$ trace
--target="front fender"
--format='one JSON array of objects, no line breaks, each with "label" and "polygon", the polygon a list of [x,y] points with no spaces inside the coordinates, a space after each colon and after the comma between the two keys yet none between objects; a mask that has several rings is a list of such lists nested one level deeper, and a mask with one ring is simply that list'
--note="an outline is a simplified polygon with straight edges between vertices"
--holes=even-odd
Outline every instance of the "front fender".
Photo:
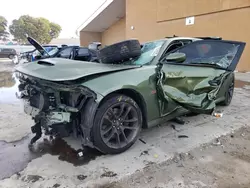
[{"label": "front fender", "polygon": [[126,70],[99,76],[86,82],[82,83],[82,85],[89,88],[97,94],[98,93],[97,102],[99,102],[108,95],[117,91],[126,89],[128,90],[132,90],[140,94],[145,102],[147,107],[148,117],[149,121],[159,117],[159,111],[156,92],[155,72],[155,66],[146,66],[138,69]]}]

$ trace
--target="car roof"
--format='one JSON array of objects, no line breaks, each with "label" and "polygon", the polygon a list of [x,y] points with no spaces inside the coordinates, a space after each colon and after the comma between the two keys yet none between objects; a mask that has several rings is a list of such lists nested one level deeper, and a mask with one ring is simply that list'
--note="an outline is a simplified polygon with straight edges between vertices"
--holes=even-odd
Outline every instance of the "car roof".
[{"label": "car roof", "polygon": [[174,37],[170,38],[164,38],[167,40],[195,40],[193,39],[201,40],[199,38],[191,37]]},{"label": "car roof", "polygon": [[152,42],[165,41],[183,40],[203,40],[199,38],[189,37],[172,37],[170,38],[165,38],[156,40],[148,41],[141,44],[144,44]]},{"label": "car roof", "polygon": [[174,36],[172,37],[168,37],[161,39],[149,41],[142,43],[143,44],[152,42],[163,41],[167,41],[182,40],[209,40],[207,39],[214,40],[222,40],[222,38],[220,37],[186,37]]}]

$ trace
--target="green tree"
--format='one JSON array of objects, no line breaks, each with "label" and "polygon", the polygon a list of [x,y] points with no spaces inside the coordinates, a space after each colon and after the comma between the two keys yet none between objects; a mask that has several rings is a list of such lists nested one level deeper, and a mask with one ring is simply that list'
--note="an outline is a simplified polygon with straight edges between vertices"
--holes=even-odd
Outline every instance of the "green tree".
[{"label": "green tree", "polygon": [[51,22],[50,25],[50,34],[51,38],[57,38],[59,35],[62,29],[61,30],[61,26],[55,23]]},{"label": "green tree", "polygon": [[5,17],[1,16],[0,17],[0,39],[7,39],[9,35],[9,33],[7,31],[7,23],[8,23]]},{"label": "green tree", "polygon": [[27,35],[32,37],[36,39],[39,43],[44,44],[49,43],[53,38],[57,38],[61,32],[61,28],[58,24],[52,23],[48,20],[44,18],[35,18],[28,15],[23,15],[17,20],[13,20],[13,21],[9,28],[10,32],[18,42],[26,43],[27,41],[26,37]]}]

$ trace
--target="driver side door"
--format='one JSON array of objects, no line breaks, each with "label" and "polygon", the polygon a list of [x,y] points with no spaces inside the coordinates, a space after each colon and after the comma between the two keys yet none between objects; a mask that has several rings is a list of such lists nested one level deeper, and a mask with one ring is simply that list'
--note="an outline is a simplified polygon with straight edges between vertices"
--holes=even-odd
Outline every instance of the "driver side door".
[{"label": "driver side door", "polygon": [[[159,63],[161,67],[159,71],[161,75],[158,80],[157,85],[159,92],[160,106],[161,116],[164,116],[174,111],[178,108],[182,107],[196,113],[211,113],[215,107],[217,99],[222,95],[222,101],[225,90],[233,80],[234,74],[233,72],[237,65],[243,52],[245,46],[244,42],[216,40],[200,40],[174,50],[165,55]],[[166,57],[171,53],[176,53],[176,52],[185,54],[186,58],[182,62],[176,61],[167,62]]]}]

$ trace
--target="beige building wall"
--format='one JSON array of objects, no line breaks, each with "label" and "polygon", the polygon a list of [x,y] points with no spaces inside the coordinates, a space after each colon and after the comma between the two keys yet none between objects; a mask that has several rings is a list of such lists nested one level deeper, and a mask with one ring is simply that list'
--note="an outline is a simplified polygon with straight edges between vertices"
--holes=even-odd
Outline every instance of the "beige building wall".
[{"label": "beige building wall", "polygon": [[107,29],[107,30],[102,33],[102,39],[101,41],[103,45],[109,45],[122,40],[125,40],[126,36],[126,18],[122,18],[113,25]]},{"label": "beige building wall", "polygon": [[[246,47],[240,62],[238,65],[237,70],[242,71],[250,71],[250,0],[171,0],[126,0],[126,17],[120,20],[102,33],[91,33],[85,32],[81,33],[81,45],[94,41],[101,41],[105,46],[125,39],[136,38],[143,42],[162,38],[175,35],[180,36],[188,36],[192,37],[201,36],[221,36],[223,39],[243,41],[247,43]],[[190,16],[195,16],[195,24],[187,26],[185,23],[185,19]],[[134,29],[130,29],[132,25]]]},{"label": "beige building wall", "polygon": [[208,14],[199,16],[196,16],[195,20],[195,24],[190,26],[184,26],[183,19],[174,21],[164,22],[158,24],[158,28],[157,35],[159,38],[167,36],[172,36],[173,34],[185,36],[220,36],[224,39],[229,40],[234,40],[243,41],[247,43],[243,54],[237,67],[237,70],[242,71],[250,71],[250,24],[248,24],[246,18],[250,18],[250,7],[245,8],[220,12],[212,14]]},{"label": "beige building wall", "polygon": [[87,46],[90,44],[88,43],[95,42],[100,42],[101,40],[101,33],[99,32],[93,32],[81,31],[80,34],[80,46]]},{"label": "beige building wall", "polygon": [[[242,71],[250,71],[250,21],[249,23],[250,15],[250,0],[193,0],[188,0],[188,3],[183,3],[183,0],[135,0],[126,0],[126,38],[137,38],[142,42],[163,38],[167,36],[173,36],[174,34],[178,36],[221,36],[223,39],[243,41],[247,43],[246,47],[239,64],[238,65],[237,70]],[[194,25],[185,26],[185,18],[190,16],[195,16],[195,21]],[[131,26],[134,26],[135,30],[131,30]]]},{"label": "beige building wall", "polygon": [[[157,30],[157,21],[156,23],[157,17],[157,0],[126,0],[126,38],[136,38],[143,42],[150,40],[153,40],[157,38],[156,32]],[[131,29],[131,26],[133,26],[134,30]]]}]

